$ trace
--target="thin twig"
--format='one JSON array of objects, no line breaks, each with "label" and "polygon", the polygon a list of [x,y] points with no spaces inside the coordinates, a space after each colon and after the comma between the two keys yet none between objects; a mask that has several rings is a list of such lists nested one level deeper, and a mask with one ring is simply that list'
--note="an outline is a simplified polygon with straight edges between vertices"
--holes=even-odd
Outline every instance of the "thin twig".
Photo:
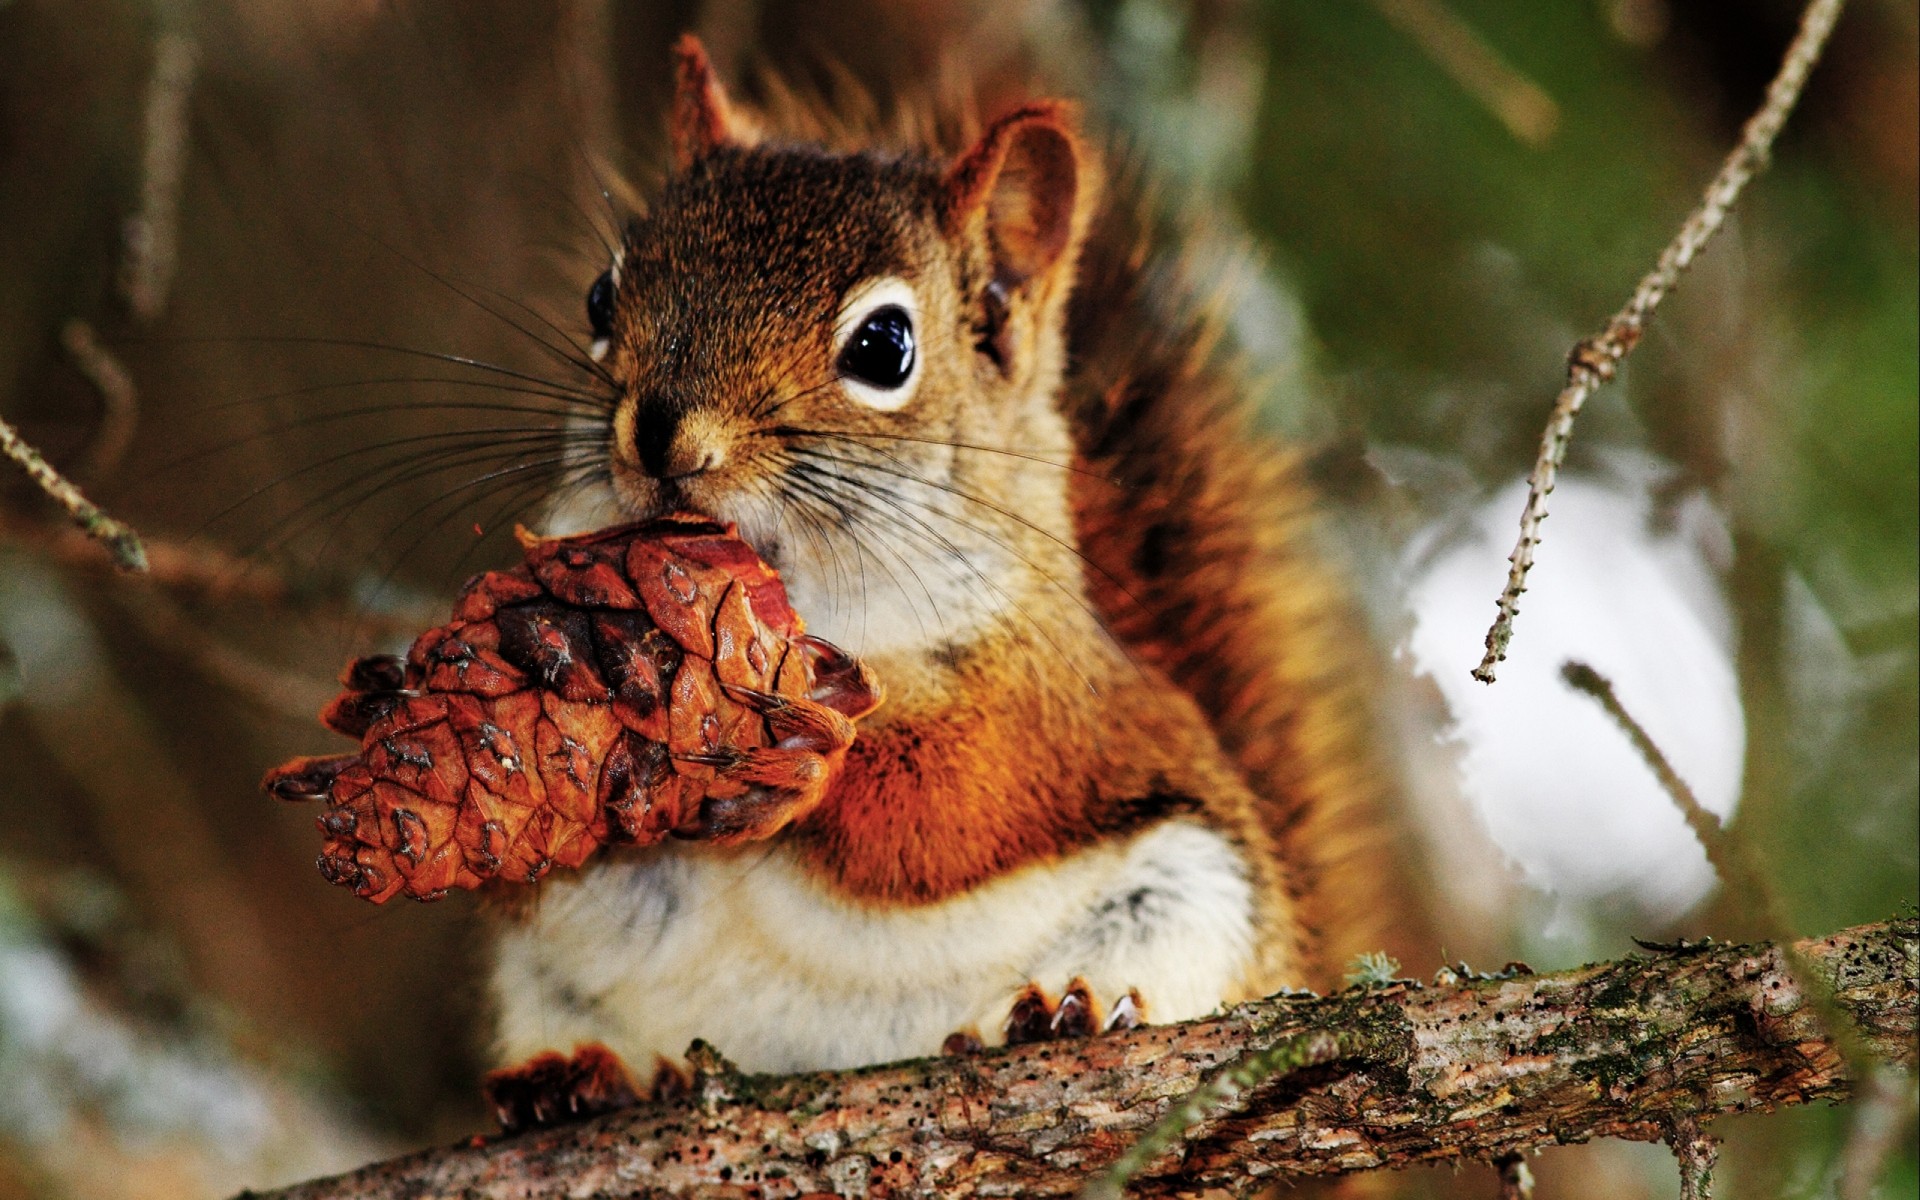
[{"label": "thin twig", "polygon": [[1856,1092],[1856,1106],[1848,1137],[1841,1154],[1836,1190],[1839,1200],[1869,1200],[1887,1165],[1904,1140],[1911,1144],[1911,1135],[1920,1101],[1913,1076],[1881,1065]]},{"label": "thin twig", "polygon": [[1657,744],[1619,700],[1610,680],[1585,663],[1569,661],[1562,665],[1562,678],[1568,685],[1594,698],[1624,733],[1674,801],[1723,884],[1742,897],[1757,915],[1764,936],[1781,944],[1784,964],[1821,1016],[1828,1021],[1830,1034],[1846,1059],[1853,1079],[1864,1080],[1871,1076],[1875,1063],[1860,1041],[1859,1033],[1837,1005],[1831,985],[1794,948],[1794,935],[1782,899],[1755,858],[1747,840],[1728,828],[1716,814],[1706,809]]},{"label": "thin twig", "polygon": [[4,419],[0,419],[0,453],[11,459],[48,495],[63,507],[86,534],[106,546],[121,570],[144,573],[148,568],[146,553],[139,537],[130,527],[108,515],[86,498],[76,485],[62,475]]},{"label": "thin twig", "polygon": [[1559,107],[1549,94],[1505,60],[1471,25],[1438,0],[1371,0],[1375,9],[1410,38],[1463,90],[1487,108],[1519,140],[1535,148],[1549,141],[1559,125]]},{"label": "thin twig", "polygon": [[1680,1177],[1680,1200],[1711,1200],[1713,1175],[1717,1162],[1720,1140],[1704,1131],[1695,1116],[1685,1115],[1674,1121],[1669,1143],[1679,1167]]},{"label": "thin twig", "polygon": [[1522,1154],[1512,1153],[1496,1159],[1493,1164],[1497,1171],[1500,1185],[1499,1200],[1533,1200],[1534,1179],[1530,1167]]},{"label": "thin twig", "polygon": [[1198,1123],[1232,1110],[1251,1088],[1288,1073],[1364,1053],[1364,1038],[1349,1031],[1315,1031],[1286,1038],[1229,1062],[1174,1105],[1138,1141],[1082,1189],[1079,1200],[1122,1200],[1127,1184],[1160,1156],[1185,1138]]},{"label": "thin twig", "polygon": [[177,231],[179,203],[187,156],[188,106],[198,62],[198,44],[184,33],[168,32],[157,38],[146,103],[140,208],[124,225],[125,252],[118,282],[121,294],[134,316],[144,323],[157,319],[164,310],[177,262]]},{"label": "thin twig", "polygon": [[1557,398],[1543,436],[1520,525],[1519,541],[1511,555],[1507,582],[1498,602],[1498,616],[1486,636],[1484,657],[1471,674],[1482,682],[1493,683],[1497,664],[1505,658],[1519,604],[1547,511],[1547,501],[1568,448],[1575,419],[1588,396],[1616,375],[1619,364],[1636,345],[1651,314],[1719,228],[1749,180],[1766,165],[1775,138],[1793,108],[1845,0],[1813,0],[1806,8],[1798,31],[1759,111],[1746,123],[1739,142],[1706,189],[1702,199],[1628,301],[1601,333],[1577,343],[1569,357],[1566,385]]},{"label": "thin twig", "polygon": [[138,418],[138,394],[129,372],[101,342],[91,323],[78,319],[68,321],[61,331],[61,342],[71,362],[92,385],[101,399],[102,410],[98,429],[80,465],[72,473],[82,479],[97,480],[110,474],[123,458],[131,444]]}]

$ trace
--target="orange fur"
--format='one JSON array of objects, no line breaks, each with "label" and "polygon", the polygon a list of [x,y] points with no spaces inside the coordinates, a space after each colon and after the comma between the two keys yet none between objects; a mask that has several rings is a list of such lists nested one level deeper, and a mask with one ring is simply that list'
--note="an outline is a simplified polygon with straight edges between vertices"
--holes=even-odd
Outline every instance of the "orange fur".
[{"label": "orange fur", "polygon": [[[673,130],[682,169],[624,252],[622,320],[607,364],[628,393],[614,424],[615,489],[637,514],[670,503],[717,504],[776,477],[796,435],[755,424],[778,381],[827,375],[834,306],[861,279],[904,274],[918,281],[929,329],[964,329],[980,348],[929,345],[926,372],[908,412],[859,412],[803,393],[780,418],[796,426],[828,419],[866,454],[869,471],[951,469],[957,483],[1021,509],[1042,464],[962,454],[946,465],[914,441],[985,439],[1044,459],[1064,417],[1078,463],[1056,520],[1042,502],[1003,521],[978,510],[1012,553],[983,586],[1007,596],[1014,611],[975,640],[875,667],[898,698],[866,724],[824,803],[791,832],[820,879],[869,904],[925,904],[1185,812],[1243,846],[1262,897],[1263,966],[1252,988],[1327,981],[1347,955],[1384,944],[1396,882],[1374,819],[1386,777],[1369,745],[1367,636],[1315,542],[1311,494],[1283,455],[1254,436],[1239,379],[1218,354],[1219,322],[1170,285],[1177,259],[1152,248],[1147,205],[1125,180],[1108,193],[1102,159],[1078,133],[1071,105],[1031,103],[991,123],[967,151],[838,152],[754,141],[694,42],[682,42]],[[678,438],[714,438],[726,470],[672,485],[645,477],[624,445],[648,422]],[[851,132],[790,99],[769,127]]]}]

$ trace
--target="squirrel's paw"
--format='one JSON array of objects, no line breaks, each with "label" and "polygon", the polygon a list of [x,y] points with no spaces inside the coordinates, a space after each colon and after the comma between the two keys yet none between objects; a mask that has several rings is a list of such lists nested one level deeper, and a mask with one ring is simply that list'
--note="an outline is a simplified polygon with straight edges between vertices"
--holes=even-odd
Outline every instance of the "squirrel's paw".
[{"label": "squirrel's paw", "polygon": [[581,1120],[637,1103],[640,1097],[629,1071],[617,1055],[599,1042],[577,1046],[572,1056],[551,1052],[542,1053],[517,1066],[489,1072],[482,1081],[482,1092],[505,1135]]},{"label": "squirrel's paw", "polygon": [[1137,991],[1130,990],[1118,999],[1104,1015],[1100,1002],[1084,979],[1074,978],[1056,1004],[1038,984],[1030,983],[1015,997],[1005,1025],[1006,1043],[1010,1045],[1091,1036],[1097,1033],[1132,1029],[1144,1023],[1144,1005]]},{"label": "squirrel's paw", "polygon": [[685,757],[717,768],[699,810],[673,830],[677,836],[728,845],[768,838],[815,807],[825,793],[835,763],[853,741],[854,727],[849,717],[821,703],[742,688],[728,690],[756,708],[766,719],[776,744],[752,749],[726,749]]}]

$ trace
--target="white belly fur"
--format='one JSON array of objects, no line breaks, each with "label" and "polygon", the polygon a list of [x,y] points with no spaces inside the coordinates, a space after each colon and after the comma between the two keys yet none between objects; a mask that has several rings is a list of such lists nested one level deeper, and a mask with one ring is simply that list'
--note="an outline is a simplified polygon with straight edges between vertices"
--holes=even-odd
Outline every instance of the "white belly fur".
[{"label": "white belly fur", "polygon": [[1201,1017],[1239,995],[1255,951],[1253,888],[1240,855],[1224,837],[1199,825],[1177,820],[1060,862],[1024,868],[959,897],[931,905],[883,909],[848,902],[819,886],[778,844],[730,851],[679,843],[597,865],[572,878],[547,881],[532,912],[502,931],[493,976],[501,1062],[514,1063],[541,1051],[601,1040],[622,1056],[644,1080],[660,1055],[678,1060],[694,1038],[704,1038],[746,1071],[771,1072],[840,1068],[937,1053],[946,1035],[968,1027],[997,1042],[1014,994],[1032,980],[1056,997],[1075,975],[1085,976],[1104,1005],[1137,988],[1153,1022]]}]

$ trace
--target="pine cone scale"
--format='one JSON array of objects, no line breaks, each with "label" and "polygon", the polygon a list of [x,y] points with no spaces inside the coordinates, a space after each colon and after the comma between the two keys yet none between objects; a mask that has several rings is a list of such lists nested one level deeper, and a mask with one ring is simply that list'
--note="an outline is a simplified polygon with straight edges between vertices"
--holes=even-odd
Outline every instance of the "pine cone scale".
[{"label": "pine cone scale", "polygon": [[[853,735],[852,721],[879,703],[879,688],[855,660],[805,634],[776,574],[725,526],[678,516],[572,538],[527,540],[523,566],[476,575],[456,602],[451,622],[422,633],[406,655],[359,659],[342,675],[346,690],[322,713],[325,725],[363,741],[359,755],[297,759],[268,774],[265,787],[283,800],[321,800],[322,875],[376,903],[403,893],[421,900],[490,884],[533,883],[554,867],[576,868],[606,845],[649,845],[671,835],[730,840],[768,836],[817,802]],[[815,714],[796,756],[790,729],[796,704]],[[779,751],[769,712],[790,723]]]}]

